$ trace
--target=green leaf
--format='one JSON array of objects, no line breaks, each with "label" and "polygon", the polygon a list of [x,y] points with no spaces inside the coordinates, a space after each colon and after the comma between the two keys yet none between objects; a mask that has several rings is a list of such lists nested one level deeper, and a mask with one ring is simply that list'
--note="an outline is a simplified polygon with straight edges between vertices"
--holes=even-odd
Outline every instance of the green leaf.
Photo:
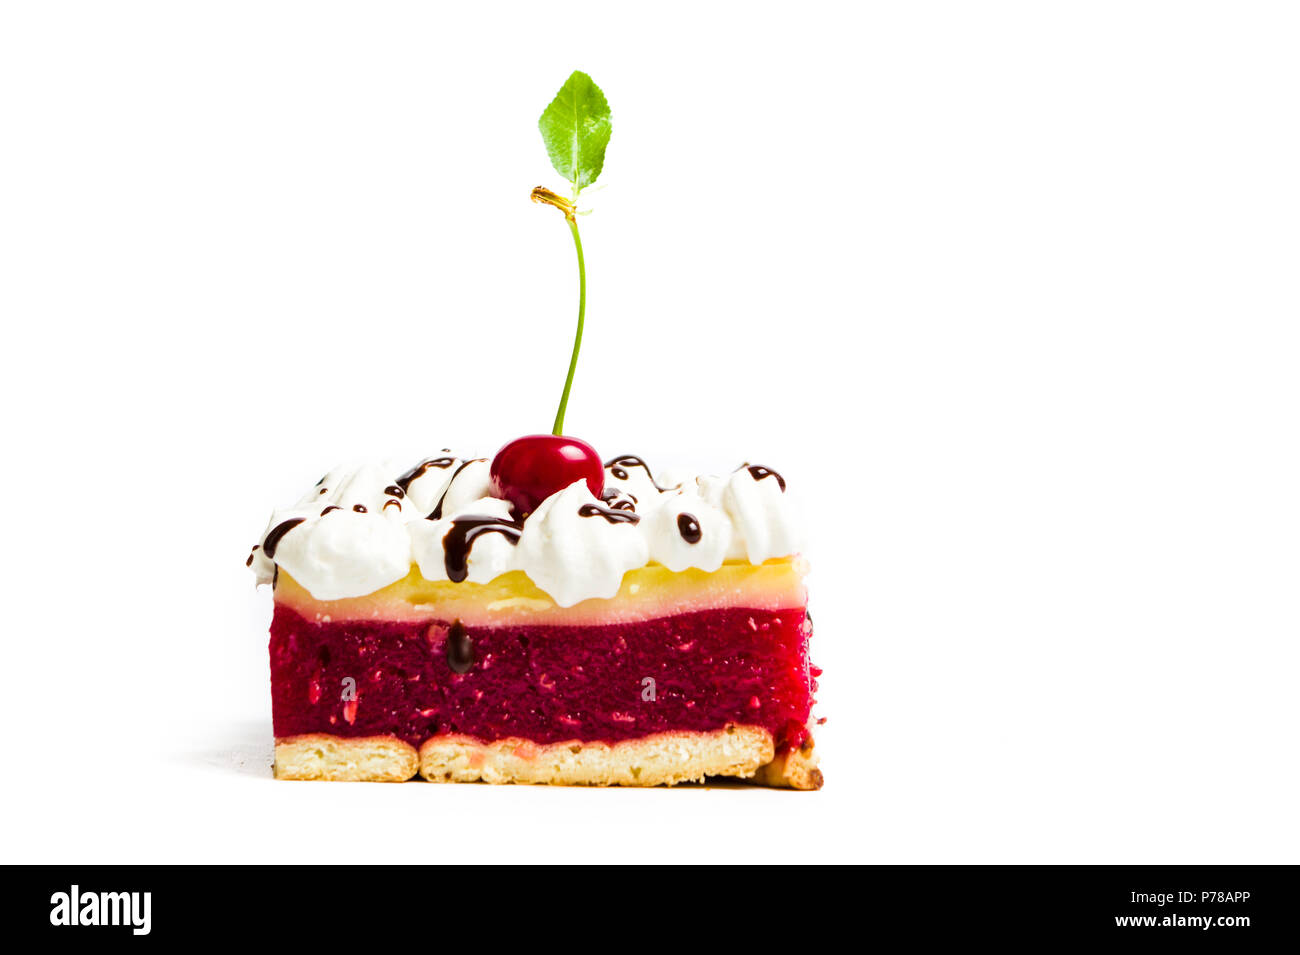
[{"label": "green leaf", "polygon": [[575,195],[583,188],[595,182],[602,169],[606,150],[611,134],[611,115],[605,96],[587,74],[575,70],[540,117],[538,124],[550,159],[557,172],[574,185]]}]

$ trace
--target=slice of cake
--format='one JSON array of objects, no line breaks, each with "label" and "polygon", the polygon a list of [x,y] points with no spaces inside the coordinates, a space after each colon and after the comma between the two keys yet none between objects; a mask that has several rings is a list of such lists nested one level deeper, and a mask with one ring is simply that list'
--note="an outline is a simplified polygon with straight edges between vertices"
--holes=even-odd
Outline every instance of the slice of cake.
[{"label": "slice of cake", "polygon": [[641,459],[624,455],[604,463],[589,444],[564,435],[565,416],[582,340],[586,305],[586,269],[579,229],[580,195],[601,173],[611,128],[610,106],[589,75],[573,72],[538,123],[552,165],[571,187],[571,198],[539,185],[529,198],[561,213],[577,254],[578,292],[574,343],[551,434],[520,437],[488,459],[461,459],[446,451],[405,471],[372,465],[331,471],[292,508],[275,514],[248,561],[260,580],[275,585],[270,648],[277,777],[295,779],[468,781],[649,786],[728,775],[801,790],[821,787],[808,726],[818,672],[809,662],[804,568],[781,474],[749,463],[729,475],[659,485]]},{"label": "slice of cake", "polygon": [[368,465],[331,471],[291,509],[275,513],[248,561],[258,578],[275,586],[270,646],[276,777],[289,779],[469,781],[644,786],[728,776],[797,789],[820,788],[809,725],[818,670],[810,664],[803,562],[782,476],[759,465],[662,488],[641,459],[623,455],[585,472],[561,461],[546,495],[503,486],[494,463],[447,454],[429,458],[406,472]]}]

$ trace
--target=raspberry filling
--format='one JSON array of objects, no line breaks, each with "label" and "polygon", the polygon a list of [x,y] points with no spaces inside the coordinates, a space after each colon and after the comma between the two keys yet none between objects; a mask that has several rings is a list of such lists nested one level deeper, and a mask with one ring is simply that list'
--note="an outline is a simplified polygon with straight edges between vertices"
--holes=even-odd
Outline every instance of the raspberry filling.
[{"label": "raspberry filling", "polygon": [[281,604],[275,605],[270,644],[274,731],[277,738],[318,732],[345,737],[395,735],[414,746],[437,734],[467,735],[486,742],[515,736],[539,743],[618,741],[669,731],[717,731],[732,723],[761,726],[771,733],[778,749],[803,742],[819,671],[807,660],[808,624],[803,609],[767,611],[739,608],[713,609],[624,624],[464,627],[456,621],[314,621]]}]

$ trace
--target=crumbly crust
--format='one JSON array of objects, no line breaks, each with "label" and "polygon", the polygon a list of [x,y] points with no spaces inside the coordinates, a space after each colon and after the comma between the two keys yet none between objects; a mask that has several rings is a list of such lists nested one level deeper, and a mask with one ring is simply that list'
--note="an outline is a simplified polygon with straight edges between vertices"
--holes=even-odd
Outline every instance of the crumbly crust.
[{"label": "crumbly crust", "polygon": [[614,743],[575,741],[541,745],[516,737],[485,743],[469,737],[447,735],[428,738],[419,750],[392,736],[344,738],[321,733],[276,738],[275,775],[277,779],[397,782],[409,780],[417,774],[432,782],[463,782],[644,787],[703,781],[708,777],[736,777],[764,786],[802,790],[819,790],[824,782],[810,738],[800,748],[775,754],[771,734],[759,727],[734,725],[712,732],[670,732]]},{"label": "crumbly crust", "polygon": [[703,780],[709,776],[749,777],[775,756],[771,734],[760,727],[733,725],[714,732],[668,732],[611,744],[575,741],[541,745],[522,739],[506,739],[485,743],[463,736],[438,736],[425,741],[420,750],[420,775],[433,782],[471,782],[609,786],[656,786]]},{"label": "crumbly crust", "polygon": [[419,758],[415,748],[402,740],[389,736],[346,738],[325,734],[306,734],[276,738],[274,772],[277,779],[347,781],[402,782],[414,778],[419,767]]},{"label": "crumbly crust", "polygon": [[760,785],[789,788],[800,790],[817,790],[822,788],[824,780],[818,762],[814,741],[810,735],[800,747],[784,750],[776,755],[774,759],[759,768],[750,781]]}]

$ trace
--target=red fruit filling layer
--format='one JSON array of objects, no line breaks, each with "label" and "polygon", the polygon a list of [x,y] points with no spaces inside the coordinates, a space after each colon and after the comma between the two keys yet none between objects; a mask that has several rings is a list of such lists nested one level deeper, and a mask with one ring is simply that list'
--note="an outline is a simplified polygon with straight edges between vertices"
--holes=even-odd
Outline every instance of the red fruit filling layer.
[{"label": "red fruit filling layer", "polygon": [[573,740],[613,742],[668,731],[716,731],[731,723],[762,726],[771,733],[778,749],[803,742],[819,671],[808,663],[805,612],[801,609],[766,611],[737,608],[707,610],[628,624],[580,626],[463,627],[451,621],[313,621],[278,603],[272,621],[270,646],[274,733],[278,737],[321,732],[346,737],[394,735],[416,746],[434,734],[460,734],[487,741],[517,736],[543,744]]}]

